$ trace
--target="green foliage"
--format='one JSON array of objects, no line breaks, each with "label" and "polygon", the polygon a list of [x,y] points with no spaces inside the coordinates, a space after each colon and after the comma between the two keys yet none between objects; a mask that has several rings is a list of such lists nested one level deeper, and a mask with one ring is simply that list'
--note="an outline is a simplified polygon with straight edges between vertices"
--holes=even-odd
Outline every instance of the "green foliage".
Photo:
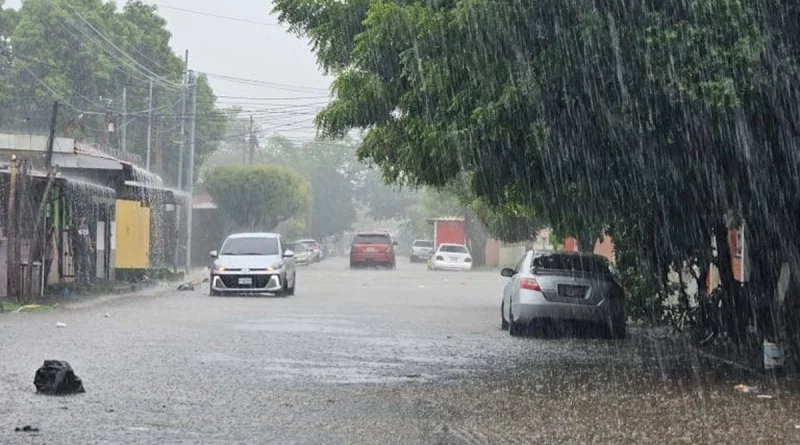
[{"label": "green foliage", "polygon": [[266,231],[273,231],[280,223],[304,214],[311,202],[311,193],[309,185],[299,174],[282,167],[266,165],[257,165],[253,166],[227,166],[219,167],[209,173],[204,182],[205,187],[217,205],[240,229]]},{"label": "green foliage", "polygon": [[353,186],[349,176],[350,163],[354,162],[353,155],[354,148],[346,143],[320,140],[302,144],[294,144],[284,139],[277,138],[269,141],[266,145],[264,152],[266,162],[284,166],[293,170],[304,176],[311,186],[313,201],[306,216],[306,234],[316,239],[322,239],[327,236],[339,234],[350,228],[356,217]]},{"label": "green foliage", "polygon": [[[121,148],[122,90],[127,88],[127,150],[144,158],[146,150],[150,79],[154,78],[154,148],[161,146],[160,157],[154,151],[152,167],[170,183],[174,183],[178,173],[180,91],[183,63],[170,47],[170,34],[156,7],[137,0],[128,1],[120,11],[113,2],[97,0],[26,0],[17,12],[5,10],[0,13],[0,94],[4,106],[0,110],[0,129],[7,131],[46,133],[53,101],[58,99],[62,105],[57,130],[59,136],[73,137],[87,143],[105,144],[104,121],[108,118],[117,122],[117,129],[108,142],[110,148]],[[199,166],[216,148],[225,131],[224,115],[215,108],[215,98],[205,76],[198,77],[196,162]]]},{"label": "green foliage", "polygon": [[607,229],[636,276],[656,275],[660,279],[630,285],[641,289],[642,298],[668,291],[664,273],[715,261],[725,275],[731,273],[725,255],[714,255],[710,241],[716,237],[725,253],[726,216],[733,214],[747,221],[749,247],[764,254],[752,257],[754,273],[768,296],[781,262],[800,255],[798,159],[796,149],[800,40],[796,39],[800,8],[791,0],[717,0],[682,2],[508,1],[479,0],[426,2],[367,0],[350,3],[331,0],[283,0],[275,4],[281,20],[312,40],[321,64],[336,75],[335,100],[316,117],[323,134],[338,135],[357,129],[366,133],[358,152],[361,158],[378,165],[385,179],[402,184],[442,188],[456,183],[480,203],[475,208],[484,223],[511,240],[544,223],[558,236],[577,236],[586,242]]}]

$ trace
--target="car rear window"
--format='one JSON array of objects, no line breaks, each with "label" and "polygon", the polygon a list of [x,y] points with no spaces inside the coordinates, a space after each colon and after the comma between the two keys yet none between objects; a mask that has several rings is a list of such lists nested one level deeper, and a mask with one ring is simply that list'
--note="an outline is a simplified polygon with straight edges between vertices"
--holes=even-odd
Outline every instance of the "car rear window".
[{"label": "car rear window", "polygon": [[439,250],[440,252],[455,253],[468,253],[468,251],[465,246],[449,245],[442,245]]},{"label": "car rear window", "polygon": [[388,235],[374,234],[359,234],[354,237],[353,244],[391,244],[390,238]]},{"label": "car rear window", "polygon": [[413,244],[413,246],[418,247],[425,247],[430,248],[434,247],[434,243],[431,241],[415,241]]},{"label": "car rear window", "polygon": [[532,263],[532,267],[550,270],[558,270],[583,272],[597,274],[611,274],[610,268],[608,263],[604,258],[580,255],[556,255],[545,255],[535,258]]}]

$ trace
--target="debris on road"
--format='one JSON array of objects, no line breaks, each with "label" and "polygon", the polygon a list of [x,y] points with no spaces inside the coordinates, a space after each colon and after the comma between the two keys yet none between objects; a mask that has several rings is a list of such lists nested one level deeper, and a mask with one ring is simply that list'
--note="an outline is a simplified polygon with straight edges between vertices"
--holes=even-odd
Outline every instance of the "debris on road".
[{"label": "debris on road", "polygon": [[61,322],[57,322],[56,325],[56,327],[61,328],[65,328],[67,325],[65,323]]},{"label": "debris on road", "polygon": [[105,313],[104,316],[104,318],[109,318],[112,316],[108,313]]},{"label": "debris on road", "polygon": [[45,360],[43,365],[37,371],[35,376],[34,383],[38,393],[50,395],[62,395],[84,393],[85,390],[81,380],[74,372],[68,362],[57,360]]},{"label": "debris on road", "polygon": [[771,395],[759,394],[761,395],[757,395],[757,398],[760,399],[770,399],[775,398]]},{"label": "debris on road", "polygon": [[15,432],[40,432],[39,428],[33,427],[30,425],[26,425],[22,427],[17,427],[15,428]]},{"label": "debris on road", "polygon": [[734,389],[738,392],[745,393],[756,392],[758,388],[749,386],[743,384],[739,384],[734,387]]},{"label": "debris on road", "polygon": [[179,291],[193,291],[195,290],[194,286],[192,282],[189,282],[185,283],[180,284],[177,289]]}]

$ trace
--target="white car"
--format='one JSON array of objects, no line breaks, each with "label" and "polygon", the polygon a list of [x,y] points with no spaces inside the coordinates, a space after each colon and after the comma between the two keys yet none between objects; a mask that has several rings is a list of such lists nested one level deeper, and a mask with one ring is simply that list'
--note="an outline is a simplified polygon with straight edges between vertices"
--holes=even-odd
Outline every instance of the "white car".
[{"label": "white car", "polygon": [[211,251],[210,256],[215,260],[210,275],[210,296],[230,294],[254,294],[271,293],[283,296],[295,295],[296,277],[294,259],[295,253],[288,247],[279,234],[271,233],[241,233],[228,236],[219,251]]},{"label": "white car", "polygon": [[433,255],[429,263],[430,270],[443,270],[468,271],[472,269],[472,258],[467,246],[460,244],[441,244]]},{"label": "white car", "polygon": [[319,262],[323,259],[322,256],[320,244],[316,240],[310,239],[301,239],[296,242],[303,243],[311,252],[311,262]]}]

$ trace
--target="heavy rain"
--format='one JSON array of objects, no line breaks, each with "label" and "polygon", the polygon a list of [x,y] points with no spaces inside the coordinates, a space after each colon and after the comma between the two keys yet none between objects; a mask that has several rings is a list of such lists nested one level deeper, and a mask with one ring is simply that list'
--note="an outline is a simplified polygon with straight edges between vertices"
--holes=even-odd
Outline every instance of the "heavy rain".
[{"label": "heavy rain", "polygon": [[800,196],[800,6],[789,0],[560,0],[238,0],[0,0],[0,444],[379,444],[383,445],[606,444],[800,444]]}]

